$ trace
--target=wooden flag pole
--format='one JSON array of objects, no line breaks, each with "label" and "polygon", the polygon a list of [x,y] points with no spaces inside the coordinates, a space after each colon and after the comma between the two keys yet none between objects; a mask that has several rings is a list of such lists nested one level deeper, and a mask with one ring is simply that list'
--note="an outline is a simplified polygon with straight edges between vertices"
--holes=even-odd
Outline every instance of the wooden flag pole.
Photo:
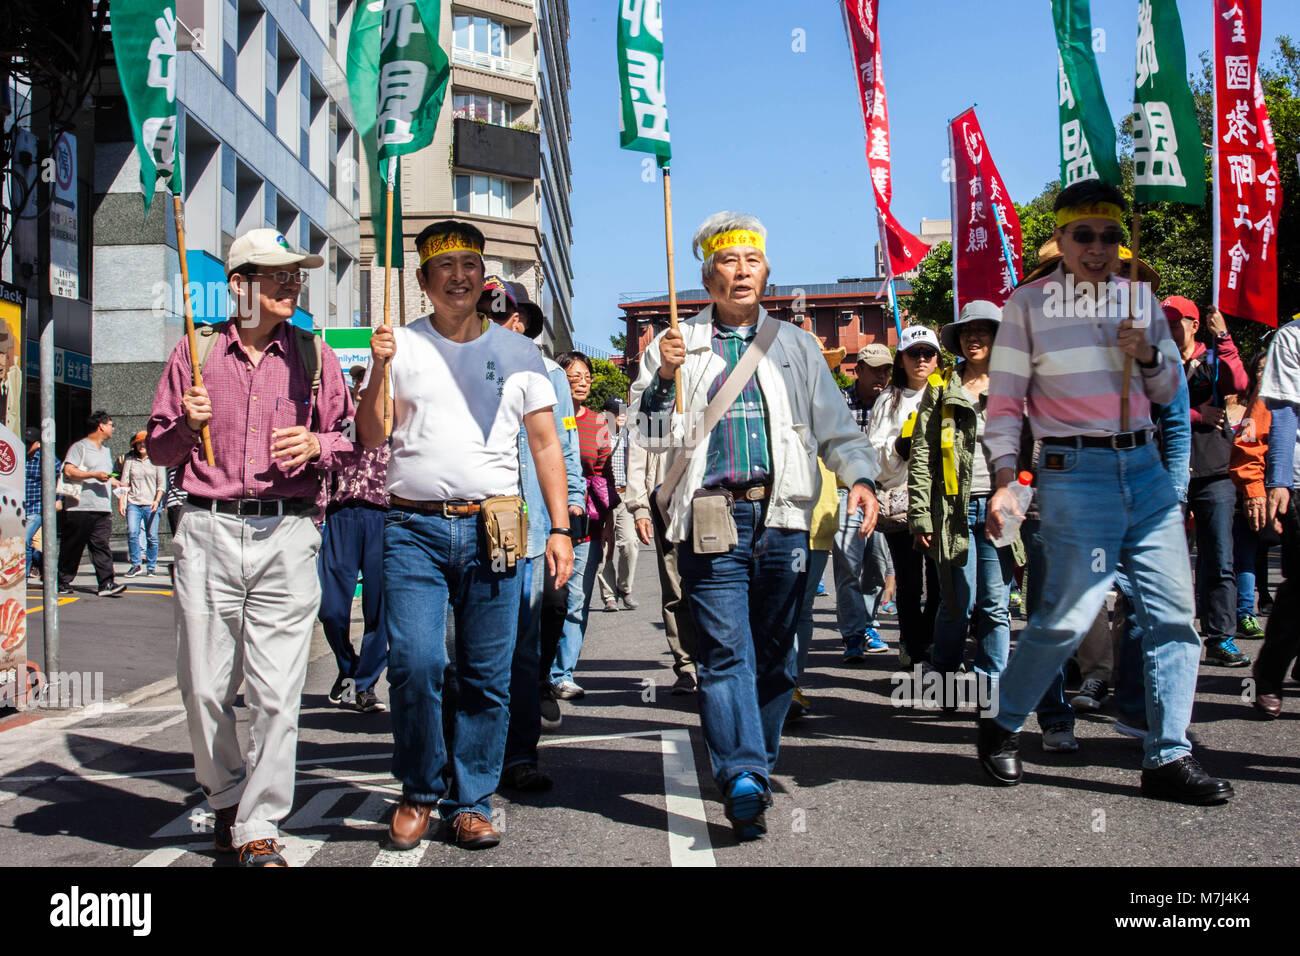
[{"label": "wooden flag pole", "polygon": [[[203,387],[202,373],[198,360],[196,336],[188,288],[188,268],[187,263],[182,200],[179,194],[173,193],[174,212],[181,274],[184,317],[193,375],[193,386]],[[204,422],[201,428],[201,437],[206,463],[210,466],[215,466],[209,423]]]},{"label": "wooden flag pole", "polygon": [[[1129,319],[1136,319],[1136,313],[1139,242],[1140,238],[1140,214],[1136,201],[1134,207],[1132,244],[1129,274]],[[1129,431],[1129,400],[1130,384],[1134,360],[1131,355],[1126,355],[1124,368],[1120,410],[1121,424],[1121,432]],[[1148,316],[1148,322],[1152,317]]]},{"label": "wooden flag pole", "polygon": [[[675,331],[679,328],[675,285],[670,171],[665,166],[662,170],[663,175],[666,233],[666,248],[669,295],[670,328]],[[675,409],[678,414],[683,414],[684,407],[681,366],[675,370]]]},{"label": "wooden flag pole", "polygon": [[[396,158],[391,156],[388,161],[385,223],[385,258],[383,312],[383,326],[390,326],[391,294],[392,252],[391,234],[392,230]],[[390,400],[388,372],[385,368],[382,383],[381,399],[384,411],[385,437],[391,436],[392,426],[392,412]]]}]

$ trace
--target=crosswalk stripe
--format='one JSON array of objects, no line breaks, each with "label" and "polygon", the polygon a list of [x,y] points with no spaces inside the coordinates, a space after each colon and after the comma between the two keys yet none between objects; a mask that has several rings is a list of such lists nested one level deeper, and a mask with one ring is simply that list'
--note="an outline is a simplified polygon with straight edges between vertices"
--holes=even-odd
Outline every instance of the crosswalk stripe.
[{"label": "crosswalk stripe", "polygon": [[711,867],[716,865],[709,836],[704,804],[701,797],[689,731],[684,728],[661,731],[661,739],[670,862],[674,866]]},{"label": "crosswalk stripe", "polygon": [[195,850],[212,847],[212,843],[208,841],[187,844],[178,846],[169,846],[156,849],[134,864],[135,867],[169,867],[186,853]]}]

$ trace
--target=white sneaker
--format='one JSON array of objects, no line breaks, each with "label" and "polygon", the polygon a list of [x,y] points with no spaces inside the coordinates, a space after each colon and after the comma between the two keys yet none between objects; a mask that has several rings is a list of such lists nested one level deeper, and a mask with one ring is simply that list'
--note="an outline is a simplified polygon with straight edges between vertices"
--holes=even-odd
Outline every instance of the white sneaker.
[{"label": "white sneaker", "polygon": [[585,695],[585,691],[578,685],[575,682],[571,681],[563,681],[553,686],[553,692],[555,697],[559,699],[568,700],[580,699]]},{"label": "white sneaker", "polygon": [[1044,751],[1050,752],[1071,753],[1077,752],[1080,748],[1077,740],[1070,725],[1062,723],[1053,725],[1045,729],[1042,734],[1042,744]]}]

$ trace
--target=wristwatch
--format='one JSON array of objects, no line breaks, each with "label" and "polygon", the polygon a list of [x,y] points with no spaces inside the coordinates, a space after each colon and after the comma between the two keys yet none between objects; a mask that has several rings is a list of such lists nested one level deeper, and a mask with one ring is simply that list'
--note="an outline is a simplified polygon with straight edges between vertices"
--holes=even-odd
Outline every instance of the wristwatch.
[{"label": "wristwatch", "polygon": [[558,534],[572,538],[572,529],[568,527],[563,528],[555,527],[551,527],[548,534]]}]

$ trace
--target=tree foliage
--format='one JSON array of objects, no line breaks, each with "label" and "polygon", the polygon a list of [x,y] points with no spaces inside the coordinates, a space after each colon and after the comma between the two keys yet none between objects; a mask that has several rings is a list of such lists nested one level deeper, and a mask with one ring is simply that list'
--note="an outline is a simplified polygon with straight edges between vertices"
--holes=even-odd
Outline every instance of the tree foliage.
[{"label": "tree foliage", "polygon": [[609,399],[614,398],[627,402],[630,380],[612,361],[592,356],[593,378],[590,394],[584,406],[596,411],[602,410]]}]

